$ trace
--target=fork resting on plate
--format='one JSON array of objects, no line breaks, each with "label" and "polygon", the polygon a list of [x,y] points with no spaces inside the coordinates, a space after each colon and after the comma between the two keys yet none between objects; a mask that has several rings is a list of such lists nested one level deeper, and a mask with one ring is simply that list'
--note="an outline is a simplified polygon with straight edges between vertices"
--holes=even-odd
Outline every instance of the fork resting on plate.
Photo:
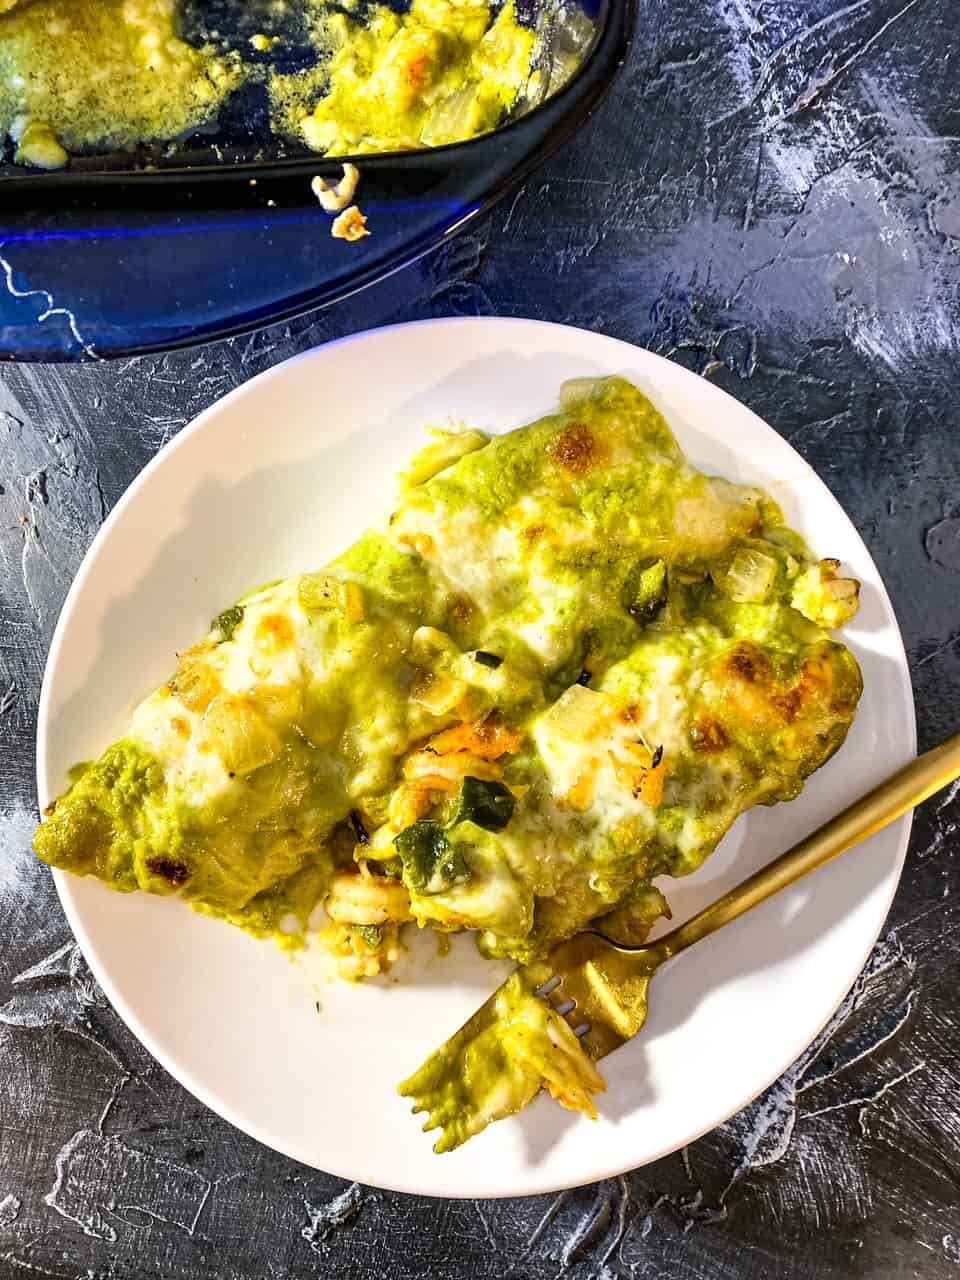
[{"label": "fork resting on plate", "polygon": [[[515,1113],[545,1086],[566,1106],[595,1115],[589,1095],[604,1087],[592,1064],[636,1035],[647,1021],[649,980],[665,962],[890,823],[960,777],[960,734],[920,756],[805,838],[684,923],[654,941],[638,947],[621,945],[595,931],[581,932],[554,949],[544,963],[519,968],[399,1090],[414,1099],[414,1111],[429,1113],[424,1129],[442,1129],[436,1151],[450,1150],[496,1119]],[[516,1088],[484,1078],[495,1068],[514,1072]],[[583,1053],[571,1052],[576,1041]]]}]

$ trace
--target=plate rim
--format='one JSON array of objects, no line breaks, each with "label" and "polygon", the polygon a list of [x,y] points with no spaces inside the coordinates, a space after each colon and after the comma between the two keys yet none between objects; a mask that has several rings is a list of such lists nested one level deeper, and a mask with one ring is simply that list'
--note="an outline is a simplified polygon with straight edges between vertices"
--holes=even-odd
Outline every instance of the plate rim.
[{"label": "plate rim", "polygon": [[[392,324],[354,332],[300,352],[243,382],[205,408],[162,447],[136,475],[109,512],[88,547],[61,606],[44,667],[36,724],[36,780],[41,812],[51,797],[47,765],[51,688],[73,611],[113,526],[151,478],[184,445],[255,386],[284,376],[289,367],[336,347],[401,330],[453,326],[537,327],[596,338],[677,369],[677,363],[636,343],[577,326],[518,316],[445,316]],[[912,827],[912,810],[892,824],[898,832],[894,873],[867,947],[859,958],[855,975],[798,1052],[792,1049],[768,1081],[745,1096],[732,1111],[637,1161],[615,1162],[607,1171],[583,1178],[541,1177],[534,1186],[518,1191],[509,1188],[460,1193],[436,1185],[422,1190],[385,1179],[365,1183],[390,1192],[450,1200],[507,1199],[559,1192],[617,1177],[665,1158],[726,1123],[767,1091],[820,1035],[854,987],[882,933],[903,873]],[[240,1118],[228,1103],[158,1046],[136,1009],[117,990],[107,966],[101,964],[94,938],[85,925],[71,888],[76,878],[54,868],[53,878],[64,914],[85,959],[118,1016],[148,1052],[184,1089],[226,1122],[264,1146],[309,1168],[350,1181],[358,1180],[335,1159],[321,1165],[266,1133],[256,1119]],[[814,468],[769,422],[722,388],[703,379],[703,385],[718,396],[730,400],[786,445],[842,516],[877,575],[884,602],[889,609],[898,670],[905,676],[909,710],[904,746],[912,759],[917,749],[916,707],[909,664],[898,619],[878,566],[852,519]]]}]

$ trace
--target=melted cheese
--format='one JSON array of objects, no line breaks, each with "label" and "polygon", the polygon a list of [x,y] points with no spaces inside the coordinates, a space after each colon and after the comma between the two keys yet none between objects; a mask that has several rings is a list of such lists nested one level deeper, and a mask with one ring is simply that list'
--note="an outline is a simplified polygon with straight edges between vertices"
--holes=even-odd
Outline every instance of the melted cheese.
[{"label": "melted cheese", "polygon": [[[245,596],[182,661],[171,680],[136,709],[126,738],[83,775],[36,838],[41,857],[124,888],[170,891],[259,932],[275,931],[291,910],[304,925],[324,893],[330,873],[370,859],[405,877],[413,916],[424,926],[477,929],[487,950],[526,961],[645,891],[655,875],[687,873],[699,864],[745,807],[791,796],[842,741],[860,693],[853,657],[793,605],[818,591],[845,602],[851,595],[830,566],[795,582],[813,561],[763,493],[699,474],[682,456],[661,416],[633,386],[614,378],[592,385],[560,413],[467,452],[445,447],[403,491],[387,529],[367,535],[324,571],[274,584]],[[507,824],[486,829],[458,815],[465,777],[508,790]],[[725,593],[731,556],[744,546],[762,548],[764,597],[742,604]],[[442,858],[414,875],[392,842],[420,820],[444,836],[423,846]],[[370,844],[356,843],[359,820]]]},{"label": "melted cheese", "polygon": [[[256,34],[250,47],[225,51],[227,43],[217,26],[197,34],[193,45],[183,38],[175,0],[35,0],[14,6],[13,0],[0,0],[0,135],[22,136],[17,163],[54,167],[68,163],[68,152],[135,148],[141,142],[172,141],[212,122],[234,91],[257,84],[266,89],[274,131],[330,155],[434,146],[466,139],[497,127],[530,79],[535,35],[517,20],[511,3],[494,10],[486,3],[416,0],[402,16],[386,5],[371,5],[362,19],[314,0],[299,0],[294,22],[317,56],[313,64],[295,72],[283,72],[283,38]],[[265,10],[264,21],[278,21]]]}]

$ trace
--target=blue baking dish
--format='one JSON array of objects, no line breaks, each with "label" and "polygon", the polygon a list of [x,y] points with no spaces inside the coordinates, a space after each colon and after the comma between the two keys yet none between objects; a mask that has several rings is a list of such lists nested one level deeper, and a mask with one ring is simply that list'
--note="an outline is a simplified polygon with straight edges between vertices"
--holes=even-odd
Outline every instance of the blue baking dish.
[{"label": "blue baking dish", "polygon": [[[310,192],[310,178],[317,173],[336,180],[341,164],[263,134],[256,102],[235,104],[217,131],[185,140],[175,150],[79,157],[63,172],[33,172],[8,163],[0,166],[0,287],[0,359],[67,361],[127,356],[204,342],[326,307],[407,265],[463,228],[525,177],[581,125],[602,98],[624,57],[633,22],[632,0],[570,0],[577,7],[558,9],[550,38],[578,42],[574,70],[561,87],[547,85],[542,100],[523,102],[501,129],[464,143],[424,150],[362,156],[359,199],[372,235],[352,244],[330,237],[330,221]],[[537,23],[542,15],[520,8],[521,19]]]}]

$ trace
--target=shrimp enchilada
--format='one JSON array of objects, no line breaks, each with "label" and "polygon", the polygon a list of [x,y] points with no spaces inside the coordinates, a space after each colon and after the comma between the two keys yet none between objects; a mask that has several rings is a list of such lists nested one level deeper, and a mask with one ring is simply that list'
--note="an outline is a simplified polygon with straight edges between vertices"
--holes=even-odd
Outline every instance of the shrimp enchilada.
[{"label": "shrimp enchilada", "polygon": [[484,1043],[432,1059],[404,1088],[416,1097],[446,1098],[448,1118],[438,1148],[449,1149],[547,1087],[566,1105],[589,1112],[602,1082],[564,1023],[530,995],[532,976],[553,947],[591,923],[623,941],[640,941],[667,908],[663,879],[695,871],[746,808],[790,799],[843,742],[856,710],[862,682],[853,654],[830,634],[856,612],[858,588],[834,560],[816,558],[765,492],[701,473],[686,459],[663,416],[638,389],[620,377],[565,383],[558,412],[492,440],[476,430],[437,434],[407,468],[391,519],[321,570],[261,587],[219,613],[206,636],[181,656],[173,676],[136,709],[124,737],[81,770],[36,833],[35,850],[48,863],[119,889],[175,895],[197,909],[295,949],[317,934],[347,979],[374,978],[398,959],[405,926],[473,932],[483,953],[523,965],[505,997],[502,1020]]}]

